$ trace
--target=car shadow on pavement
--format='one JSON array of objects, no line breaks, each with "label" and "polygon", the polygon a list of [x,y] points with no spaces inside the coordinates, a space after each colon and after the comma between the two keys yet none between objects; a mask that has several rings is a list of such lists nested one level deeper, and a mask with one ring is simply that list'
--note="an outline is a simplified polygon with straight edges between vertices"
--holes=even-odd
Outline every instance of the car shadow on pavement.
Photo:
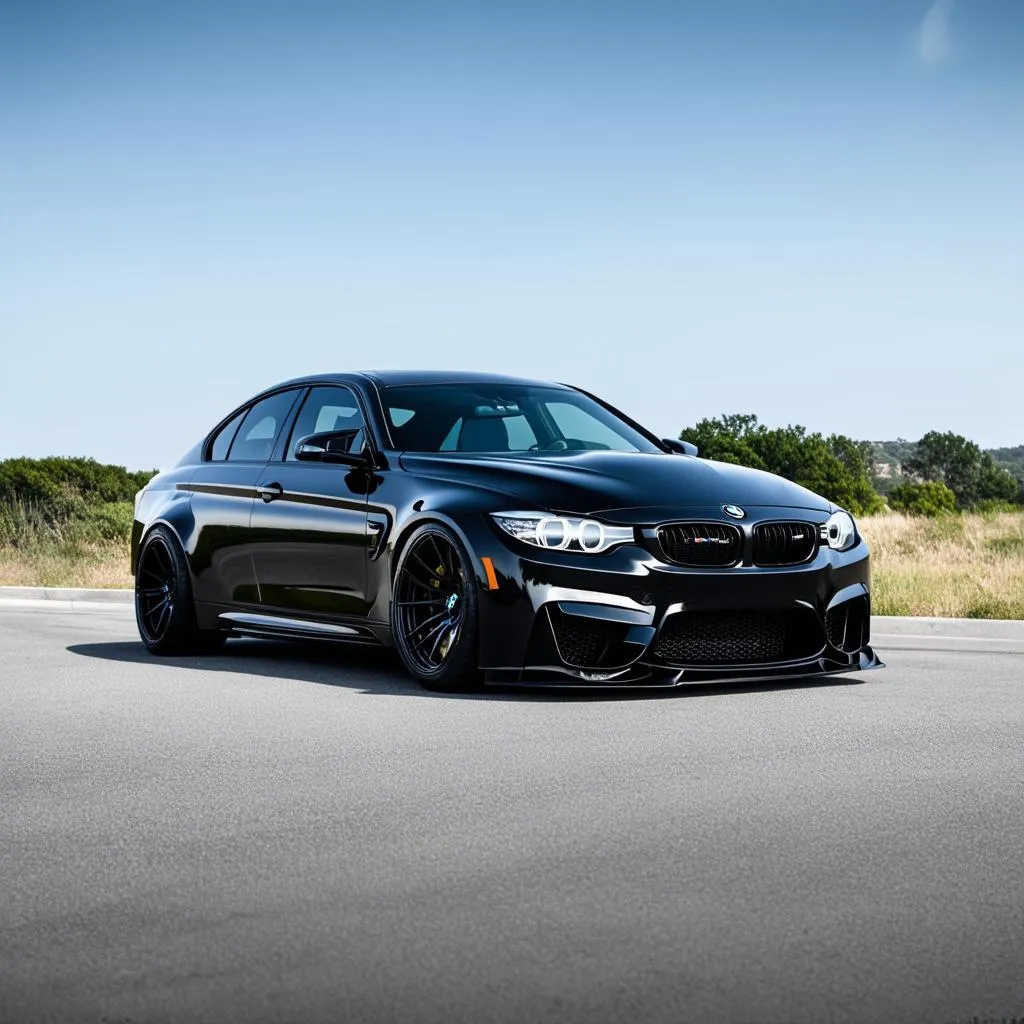
[{"label": "car shadow on pavement", "polygon": [[355,689],[373,694],[456,700],[509,700],[523,702],[580,702],[665,699],[826,687],[861,685],[866,681],[861,674],[743,683],[704,683],[671,688],[565,688],[513,686],[488,686],[469,693],[447,694],[426,690],[404,673],[393,651],[377,647],[306,642],[241,639],[231,639],[218,654],[182,657],[158,657],[149,653],[139,641],[80,643],[66,647],[71,654],[98,659],[160,667],[253,675]]}]

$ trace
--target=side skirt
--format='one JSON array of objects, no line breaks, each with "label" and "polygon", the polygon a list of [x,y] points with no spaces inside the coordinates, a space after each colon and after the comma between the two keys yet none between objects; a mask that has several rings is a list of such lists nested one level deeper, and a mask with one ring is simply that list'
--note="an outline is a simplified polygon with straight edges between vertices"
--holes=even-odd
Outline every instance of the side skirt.
[{"label": "side skirt", "polygon": [[332,623],[292,618],[262,613],[228,611],[217,614],[217,622],[219,627],[236,635],[265,638],[320,640],[381,646],[390,646],[382,624],[379,632],[369,625]]}]

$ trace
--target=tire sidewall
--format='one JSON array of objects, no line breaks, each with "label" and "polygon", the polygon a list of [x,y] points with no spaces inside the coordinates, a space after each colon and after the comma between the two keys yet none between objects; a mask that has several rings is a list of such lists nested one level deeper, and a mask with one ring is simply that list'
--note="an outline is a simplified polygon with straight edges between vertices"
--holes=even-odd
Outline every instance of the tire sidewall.
[{"label": "tire sidewall", "polygon": [[[460,538],[443,524],[431,522],[417,527],[404,545],[395,566],[392,581],[392,595],[390,615],[393,643],[406,670],[428,688],[452,691],[470,689],[478,680],[478,603],[477,582],[472,560]],[[456,553],[465,580],[463,623],[454,647],[436,671],[427,673],[414,664],[409,656],[398,612],[396,594],[399,575],[410,554],[421,540],[432,534],[443,538]]]},{"label": "tire sidewall", "polygon": [[138,593],[139,581],[136,576],[135,598],[134,603],[137,626],[143,643],[152,653],[165,654],[178,653],[195,640],[197,632],[189,569],[182,547],[173,531],[159,523],[149,531],[140,548],[138,563],[140,567],[149,547],[154,543],[162,543],[169,553],[173,571],[173,604],[168,626],[160,637],[155,639],[149,637],[143,623]]}]

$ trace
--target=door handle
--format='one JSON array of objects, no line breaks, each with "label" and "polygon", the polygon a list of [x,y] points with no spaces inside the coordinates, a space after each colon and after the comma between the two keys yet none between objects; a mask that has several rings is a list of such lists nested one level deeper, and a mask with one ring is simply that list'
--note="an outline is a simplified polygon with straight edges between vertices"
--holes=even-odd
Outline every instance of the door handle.
[{"label": "door handle", "polygon": [[283,487],[277,482],[263,485],[258,485],[256,489],[258,495],[267,503],[283,495]]}]

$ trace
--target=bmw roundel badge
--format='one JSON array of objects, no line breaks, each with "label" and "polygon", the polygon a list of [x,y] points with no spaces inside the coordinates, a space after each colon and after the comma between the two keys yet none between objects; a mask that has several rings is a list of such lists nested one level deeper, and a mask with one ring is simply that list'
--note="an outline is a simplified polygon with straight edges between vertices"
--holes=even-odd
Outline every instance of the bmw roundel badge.
[{"label": "bmw roundel badge", "polygon": [[746,513],[744,509],[734,504],[726,504],[722,506],[723,512],[729,516],[736,519],[745,519]]}]

